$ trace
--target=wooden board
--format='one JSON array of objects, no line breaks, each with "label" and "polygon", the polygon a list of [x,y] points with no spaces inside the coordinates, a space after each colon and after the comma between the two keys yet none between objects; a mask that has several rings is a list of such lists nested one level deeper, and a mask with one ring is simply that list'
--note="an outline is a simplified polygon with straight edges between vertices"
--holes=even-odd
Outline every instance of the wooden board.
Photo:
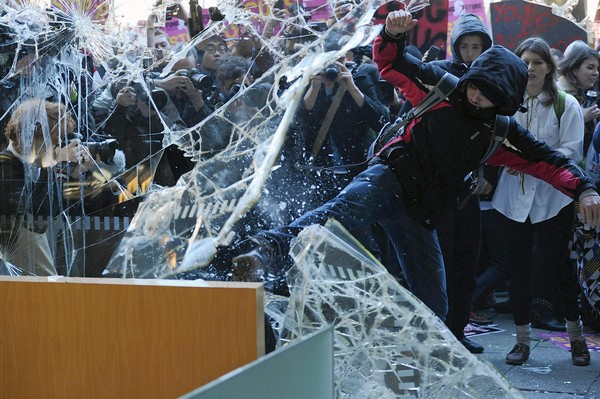
[{"label": "wooden board", "polygon": [[64,278],[51,279],[38,277],[0,277],[0,398],[172,398],[190,391],[264,354],[263,285],[254,283],[225,283],[188,281]]}]

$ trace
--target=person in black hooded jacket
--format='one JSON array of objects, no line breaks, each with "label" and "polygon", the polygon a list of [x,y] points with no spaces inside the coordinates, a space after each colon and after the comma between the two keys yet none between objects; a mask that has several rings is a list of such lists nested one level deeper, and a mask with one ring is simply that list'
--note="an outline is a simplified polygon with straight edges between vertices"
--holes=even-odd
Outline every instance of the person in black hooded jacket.
[{"label": "person in black hooded jacket", "polygon": [[[446,319],[447,299],[444,265],[434,225],[453,203],[463,184],[464,176],[477,167],[486,152],[493,137],[488,127],[497,115],[513,115],[519,108],[527,82],[527,69],[524,63],[510,51],[500,46],[493,46],[475,61],[458,83],[458,88],[443,102],[409,124],[403,135],[391,139],[373,159],[368,169],[357,176],[339,195],[322,206],[305,214],[287,226],[260,232],[255,236],[253,249],[234,258],[234,278],[239,279],[262,277],[267,290],[277,286],[271,275],[282,281],[292,262],[288,254],[290,241],[305,227],[315,224],[325,224],[329,218],[335,218],[351,232],[375,222],[379,223],[390,237],[412,293],[428,306],[440,319]],[[542,179],[580,202],[582,220],[594,227],[600,225],[600,199],[590,178],[571,160],[534,138],[532,134],[510,118],[506,139],[487,161],[494,165],[507,165]],[[398,11],[389,14],[383,31],[374,41],[374,57],[383,78],[395,85],[416,105],[427,93],[426,85],[436,84],[446,71],[433,65],[428,65],[405,53],[406,32],[417,23],[408,12]]]},{"label": "person in black hooded jacket", "polygon": [[[481,244],[481,214],[478,196],[469,191],[474,186],[474,190],[481,189],[484,184],[478,184],[472,179],[467,179],[464,186],[464,192],[456,198],[455,206],[451,206],[435,225],[444,260],[446,275],[448,302],[448,312],[445,323],[458,340],[472,353],[480,353],[484,351],[484,347],[465,337],[464,330],[470,319],[471,313],[471,303],[476,284],[476,274]],[[461,15],[454,25],[450,34],[451,39],[452,59],[431,61],[430,65],[436,65],[458,77],[462,77],[476,58],[492,46],[492,39],[486,27],[477,15],[467,13]]]}]

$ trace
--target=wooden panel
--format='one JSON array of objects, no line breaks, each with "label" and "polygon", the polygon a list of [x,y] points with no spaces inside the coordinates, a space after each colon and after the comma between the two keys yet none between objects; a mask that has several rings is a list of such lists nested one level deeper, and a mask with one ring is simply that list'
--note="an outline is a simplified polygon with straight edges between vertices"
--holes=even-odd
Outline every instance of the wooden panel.
[{"label": "wooden panel", "polygon": [[264,354],[263,285],[251,283],[217,283],[186,281],[60,278],[50,282],[47,278],[0,277],[0,398],[172,398],[190,391]]}]

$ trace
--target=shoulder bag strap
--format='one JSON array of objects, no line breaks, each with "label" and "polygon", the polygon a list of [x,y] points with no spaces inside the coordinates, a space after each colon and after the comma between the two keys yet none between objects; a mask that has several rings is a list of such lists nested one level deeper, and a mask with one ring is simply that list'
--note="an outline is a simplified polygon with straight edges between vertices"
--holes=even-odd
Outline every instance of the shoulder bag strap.
[{"label": "shoulder bag strap", "polygon": [[335,114],[337,110],[346,91],[345,87],[340,85],[333,98],[330,106],[320,129],[314,143],[311,153],[311,163],[314,163],[315,160],[327,135]]}]

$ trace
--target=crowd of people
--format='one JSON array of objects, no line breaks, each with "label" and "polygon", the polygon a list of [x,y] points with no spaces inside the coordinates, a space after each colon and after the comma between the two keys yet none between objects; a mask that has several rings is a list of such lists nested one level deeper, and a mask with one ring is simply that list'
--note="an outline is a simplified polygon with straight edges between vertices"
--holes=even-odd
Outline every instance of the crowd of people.
[{"label": "crowd of people", "polygon": [[[255,235],[251,250],[236,257],[234,263],[239,276],[276,275],[289,270],[291,260],[287,254],[290,240],[309,224],[324,223],[332,216],[360,238],[373,221],[382,227],[394,248],[408,288],[438,315],[469,351],[480,354],[484,348],[464,336],[464,328],[472,317],[472,298],[477,286],[476,281],[482,237],[492,241],[501,257],[493,260],[509,281],[512,312],[514,316],[517,342],[506,358],[507,364],[524,364],[529,357],[533,295],[539,300],[546,298],[555,313],[559,315],[571,342],[573,364],[583,366],[590,362],[578,305],[579,293],[574,261],[569,258],[569,240],[575,214],[572,201],[579,201],[582,219],[592,226],[597,226],[599,199],[595,183],[578,165],[584,154],[584,115],[597,116],[597,107],[557,89],[557,72],[581,92],[590,89],[598,75],[597,52],[587,47],[586,57],[581,55],[575,45],[557,66],[550,48],[541,38],[530,38],[513,53],[500,46],[492,46],[490,35],[475,15],[462,15],[452,34],[453,60],[426,63],[407,52],[406,34],[417,23],[408,12],[390,13],[380,36],[375,40],[374,59],[383,78],[397,87],[404,98],[414,105],[420,103],[427,91],[426,85],[435,85],[446,71],[460,77],[456,90],[445,102],[426,113],[397,137],[392,138],[371,160],[369,168],[357,176],[333,199],[284,226],[262,231]],[[492,188],[496,188],[492,203],[499,215],[494,221],[494,235],[482,234],[478,194],[489,194]],[[465,179],[472,171],[484,168],[483,161],[497,174],[496,181],[485,180],[483,169],[474,183]],[[502,143],[487,160],[482,159],[493,137],[502,134]],[[515,115],[503,129],[497,115]],[[560,110],[555,112],[555,103],[562,103]]]},{"label": "crowd of people", "polygon": [[[526,40],[514,51],[493,44],[490,33],[476,14],[462,14],[451,31],[451,59],[429,61],[408,44],[407,37],[418,22],[408,12],[393,11],[372,45],[354,49],[310,77],[275,168],[257,205],[247,213],[234,244],[218,253],[212,266],[222,278],[264,281],[266,289],[286,296],[285,274],[293,264],[288,254],[290,241],[305,227],[335,218],[381,261],[392,274],[435,313],[470,352],[480,353],[485,349],[464,335],[468,322],[490,322],[474,311],[494,304],[493,291],[507,285],[511,297],[507,309],[515,315],[516,344],[506,357],[507,364],[524,364],[530,356],[531,326],[568,332],[573,365],[584,366],[590,363],[581,316],[581,293],[569,247],[575,217],[593,228],[600,226],[600,197],[596,189],[600,173],[600,109],[593,94],[598,84],[600,54],[585,43],[576,41],[561,53],[536,36]],[[305,18],[299,7],[275,10],[260,36],[243,33],[233,42],[215,33],[191,44],[173,44],[153,13],[146,24],[147,48],[132,56],[144,72],[138,75],[124,74],[119,58],[95,65],[93,55],[79,52],[74,58],[85,79],[45,60],[26,42],[9,40],[15,32],[3,31],[14,58],[4,60],[3,97],[0,101],[0,125],[4,131],[0,161],[2,191],[2,272],[28,275],[56,275],[57,269],[50,221],[81,198],[65,196],[71,182],[112,181],[100,204],[85,204],[90,209],[112,205],[129,189],[125,183],[116,188],[120,174],[147,162],[158,186],[173,186],[194,167],[194,160],[210,158],[235,140],[231,124],[249,123],[255,115],[268,111],[269,94],[286,89],[286,83],[262,78],[281,58],[298,52],[312,36],[293,23],[281,30],[280,47],[267,45],[282,18]],[[448,72],[459,81],[446,99],[409,124],[369,157],[369,148],[379,132],[409,113]],[[170,131],[194,129],[203,145],[190,158],[176,141],[164,145]],[[324,28],[328,29],[351,12],[353,6],[344,0],[336,0]],[[32,85],[52,68],[59,84]],[[190,21],[182,8],[174,8],[170,17]],[[213,9],[213,22],[223,17]],[[224,110],[219,119],[210,116]]]}]

